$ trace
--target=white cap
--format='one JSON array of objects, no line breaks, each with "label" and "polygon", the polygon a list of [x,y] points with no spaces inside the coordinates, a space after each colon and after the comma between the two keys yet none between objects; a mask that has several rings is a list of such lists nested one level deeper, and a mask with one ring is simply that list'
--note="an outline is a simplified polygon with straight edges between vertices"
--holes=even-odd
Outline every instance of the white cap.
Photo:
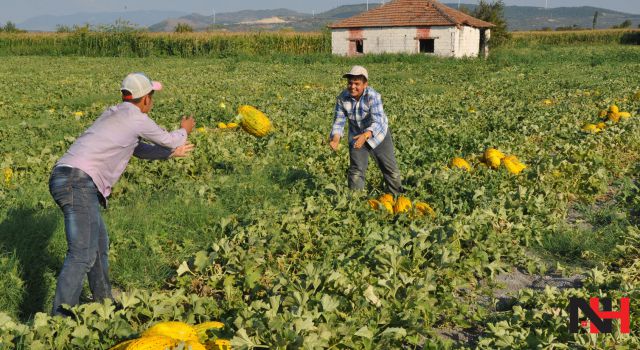
[{"label": "white cap", "polygon": [[343,78],[348,78],[352,76],[364,76],[368,81],[368,73],[366,69],[364,67],[356,65],[351,68],[351,71],[343,75]]},{"label": "white cap", "polygon": [[124,77],[126,78],[122,81],[121,90],[123,92],[127,92],[131,94],[131,99],[137,99],[142,97],[148,94],[152,91],[157,91],[162,89],[162,84],[159,82],[150,80],[147,76],[142,73],[132,73]]}]

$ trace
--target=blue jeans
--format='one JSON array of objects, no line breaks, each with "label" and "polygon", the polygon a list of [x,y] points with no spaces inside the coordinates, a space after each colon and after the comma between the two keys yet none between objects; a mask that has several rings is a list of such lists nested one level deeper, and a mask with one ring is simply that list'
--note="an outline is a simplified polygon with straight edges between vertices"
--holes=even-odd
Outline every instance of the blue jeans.
[{"label": "blue jeans", "polygon": [[110,282],[108,276],[108,253],[109,241],[107,232],[100,213],[100,203],[101,195],[89,175],[77,168],[63,167],[55,167],[51,175],[49,185],[51,195],[64,214],[65,231],[68,247],[66,256],[58,278],[52,313],[54,315],[69,315],[61,307],[62,303],[73,306],[78,304],[82,290],[85,275],[87,275],[91,291],[95,300],[100,301],[107,298],[112,298]]},{"label": "blue jeans", "polygon": [[349,150],[350,160],[350,166],[348,170],[348,185],[350,189],[357,190],[362,190],[365,186],[365,173],[368,166],[369,155],[373,157],[377,163],[381,171],[388,190],[392,194],[397,195],[403,192],[401,180],[401,174],[398,168],[394,153],[394,143],[389,129],[386,137],[377,147],[372,149],[367,142],[360,149],[356,149],[351,146]]}]

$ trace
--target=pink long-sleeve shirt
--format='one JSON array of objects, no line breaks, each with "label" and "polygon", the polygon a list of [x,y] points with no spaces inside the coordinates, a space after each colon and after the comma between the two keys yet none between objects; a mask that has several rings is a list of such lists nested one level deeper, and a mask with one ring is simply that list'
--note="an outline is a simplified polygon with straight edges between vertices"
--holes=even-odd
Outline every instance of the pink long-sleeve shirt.
[{"label": "pink long-sleeve shirt", "polygon": [[72,145],[69,149],[58,161],[55,165],[68,165],[80,169],[90,176],[104,198],[108,197],[113,187],[124,171],[141,139],[145,139],[159,146],[172,149],[176,148],[184,144],[187,138],[187,133],[185,129],[168,132],[160,127],[136,106],[127,102],[123,102],[106,110]]}]

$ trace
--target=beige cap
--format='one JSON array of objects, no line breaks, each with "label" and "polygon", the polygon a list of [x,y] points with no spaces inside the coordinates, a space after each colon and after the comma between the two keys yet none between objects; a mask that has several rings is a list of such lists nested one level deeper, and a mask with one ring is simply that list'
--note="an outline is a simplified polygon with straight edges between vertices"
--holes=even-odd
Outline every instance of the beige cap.
[{"label": "beige cap", "polygon": [[364,67],[357,65],[351,68],[350,72],[347,73],[343,75],[343,78],[348,78],[351,76],[363,76],[368,80],[369,80],[367,71]]},{"label": "beige cap", "polygon": [[162,84],[159,82],[150,80],[145,74],[141,73],[132,73],[124,77],[126,78],[122,81],[121,90],[123,92],[127,92],[131,94],[130,99],[137,99],[142,97],[148,94],[152,91],[157,91],[162,89]]}]

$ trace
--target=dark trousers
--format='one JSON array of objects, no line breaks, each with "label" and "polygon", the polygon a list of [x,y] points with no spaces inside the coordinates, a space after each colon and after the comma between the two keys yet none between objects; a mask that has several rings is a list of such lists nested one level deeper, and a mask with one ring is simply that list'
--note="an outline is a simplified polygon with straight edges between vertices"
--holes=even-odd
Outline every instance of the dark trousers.
[{"label": "dark trousers", "polygon": [[90,177],[80,169],[65,167],[56,167],[52,172],[49,183],[50,193],[64,214],[65,231],[68,247],[66,256],[58,278],[52,312],[53,315],[68,315],[61,307],[62,303],[73,306],[78,304],[82,289],[85,276],[88,276],[89,285],[95,301],[100,301],[107,298],[112,298],[110,282],[108,276],[108,254],[109,240],[105,225],[100,215],[100,193]]},{"label": "dark trousers", "polygon": [[350,166],[348,172],[348,184],[350,189],[356,190],[360,190],[364,189],[365,183],[365,175],[370,154],[375,159],[383,175],[387,188],[392,194],[397,195],[403,192],[400,172],[398,168],[394,153],[394,147],[391,133],[389,130],[383,142],[373,149],[366,142],[361,149],[356,149],[351,146],[349,150],[350,158]]}]

